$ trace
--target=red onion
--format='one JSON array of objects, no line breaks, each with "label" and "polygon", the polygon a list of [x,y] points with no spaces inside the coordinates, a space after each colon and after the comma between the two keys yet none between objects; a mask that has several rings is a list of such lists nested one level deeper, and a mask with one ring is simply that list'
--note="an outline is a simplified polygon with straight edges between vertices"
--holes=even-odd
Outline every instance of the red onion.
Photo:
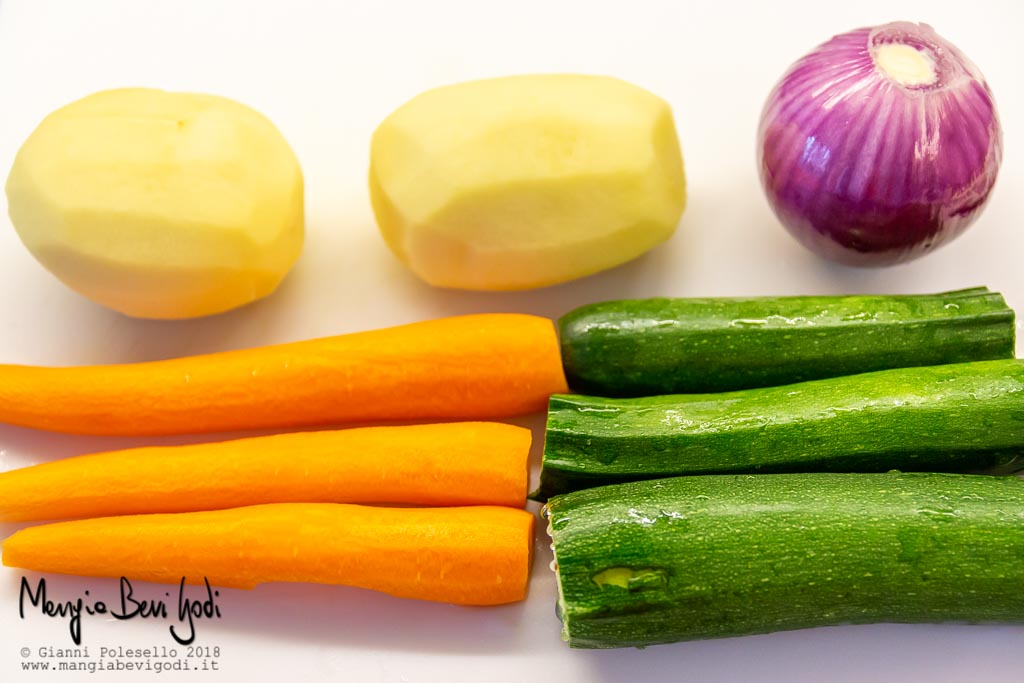
[{"label": "red onion", "polygon": [[761,180],[773,209],[786,228],[812,251],[831,259],[853,265],[887,265],[919,257],[962,233],[977,218],[994,184],[1001,159],[1001,131],[992,95],[979,70],[966,56],[927,25],[901,22],[860,29],[832,38],[794,64],[771,92],[763,112],[757,137]]}]

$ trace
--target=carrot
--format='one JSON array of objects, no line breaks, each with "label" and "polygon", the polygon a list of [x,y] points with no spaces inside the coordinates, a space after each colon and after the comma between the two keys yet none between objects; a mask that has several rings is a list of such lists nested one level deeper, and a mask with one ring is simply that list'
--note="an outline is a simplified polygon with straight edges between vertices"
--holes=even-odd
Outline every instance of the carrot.
[{"label": "carrot", "polygon": [[149,447],[90,454],[0,473],[0,521],[15,521],[210,510],[266,503],[302,502],[405,503],[437,506],[490,504],[523,507],[525,502],[531,434],[529,429],[498,423],[459,423],[357,428],[345,430],[284,434],[181,446]]},{"label": "carrot", "polygon": [[202,583],[205,576],[213,586],[250,589],[263,582],[281,581],[338,584],[367,588],[398,596],[471,605],[501,604],[525,599],[532,543],[533,515],[521,509],[488,506],[445,508],[383,508],[342,504],[288,503],[191,513],[125,516],[69,521],[21,529],[3,543],[3,565],[44,572],[133,579],[167,583]]},{"label": "carrot", "polygon": [[567,391],[555,329],[549,319],[519,314],[487,314],[438,319],[391,328],[287,344],[137,364],[51,368],[0,364],[0,422],[60,432],[115,435],[159,435],[413,419],[489,419],[543,410],[549,394]]}]

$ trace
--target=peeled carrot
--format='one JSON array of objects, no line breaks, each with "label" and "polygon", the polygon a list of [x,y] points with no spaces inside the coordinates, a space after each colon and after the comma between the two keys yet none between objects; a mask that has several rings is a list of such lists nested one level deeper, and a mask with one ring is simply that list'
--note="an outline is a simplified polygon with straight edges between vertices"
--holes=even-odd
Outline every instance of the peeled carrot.
[{"label": "peeled carrot", "polygon": [[303,502],[368,503],[403,503],[439,506],[492,504],[523,508],[527,489],[531,433],[528,429],[500,423],[469,422],[360,428],[336,431],[304,432],[180,446],[138,448],[85,455],[0,473],[0,522],[209,510],[267,503]]},{"label": "peeled carrot", "polygon": [[217,511],[101,518],[55,523],[20,530],[3,542],[3,564],[43,572],[135,579],[165,583],[202,583],[205,576],[213,586],[250,589],[260,583],[280,581],[338,584],[367,588],[403,597],[472,605],[494,605],[522,600],[526,594],[532,542],[533,515],[521,509],[488,506],[445,508],[385,508],[338,504],[294,503],[254,506]]},{"label": "peeled carrot", "polygon": [[491,419],[543,410],[550,394],[567,391],[557,340],[552,322],[545,318],[515,314],[484,314],[439,319],[378,330],[280,345],[153,362],[105,366],[47,367],[0,365],[0,422],[54,431],[83,434],[151,435],[275,428],[391,420],[430,419]]}]

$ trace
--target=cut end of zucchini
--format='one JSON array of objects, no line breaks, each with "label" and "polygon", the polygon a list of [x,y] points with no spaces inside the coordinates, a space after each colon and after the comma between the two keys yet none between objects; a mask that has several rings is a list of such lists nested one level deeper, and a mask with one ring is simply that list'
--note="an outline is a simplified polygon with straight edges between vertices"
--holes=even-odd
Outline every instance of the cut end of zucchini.
[{"label": "cut end of zucchini", "polygon": [[556,578],[557,594],[556,613],[561,623],[561,637],[563,641],[570,642],[570,638],[568,628],[568,620],[565,618],[566,610],[565,600],[554,541],[554,532],[552,524],[550,512],[548,506],[544,505],[541,509],[540,515],[547,523],[546,528],[546,532],[551,542],[550,546],[553,554],[553,559],[549,566],[554,573]]}]

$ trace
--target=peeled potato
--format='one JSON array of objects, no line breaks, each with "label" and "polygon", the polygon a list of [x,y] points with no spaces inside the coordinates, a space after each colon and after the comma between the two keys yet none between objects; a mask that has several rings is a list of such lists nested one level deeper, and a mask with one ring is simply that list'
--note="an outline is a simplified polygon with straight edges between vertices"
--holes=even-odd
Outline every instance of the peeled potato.
[{"label": "peeled potato", "polygon": [[304,231],[303,179],[297,158],[277,129],[263,116],[238,102],[215,96],[144,89],[124,89],[99,92],[61,108],[44,119],[18,152],[6,186],[10,217],[24,244],[45,267],[78,293],[127,315],[148,318],[187,318],[226,311],[270,294],[290,269],[301,251]]},{"label": "peeled potato", "polygon": [[418,277],[435,286],[477,290],[514,290],[546,286],[587,275],[627,262],[673,235],[685,204],[685,182],[682,159],[670,108],[665,101],[636,86],[612,78],[574,75],[538,75],[492,79],[442,87],[419,95],[385,118],[372,138],[370,179],[371,199],[380,230],[391,249]]}]

